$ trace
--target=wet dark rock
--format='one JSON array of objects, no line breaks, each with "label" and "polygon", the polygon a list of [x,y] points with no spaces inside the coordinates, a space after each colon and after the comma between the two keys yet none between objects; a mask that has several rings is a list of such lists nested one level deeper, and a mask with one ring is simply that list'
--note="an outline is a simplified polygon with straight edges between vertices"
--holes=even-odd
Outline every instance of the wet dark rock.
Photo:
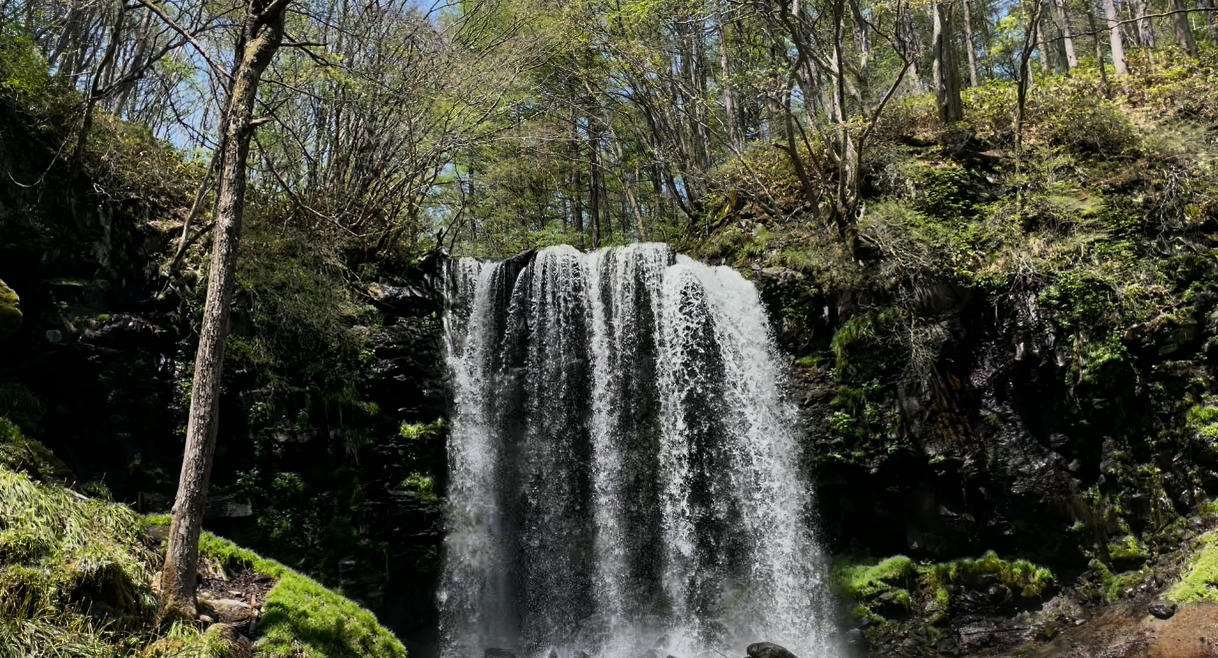
[{"label": "wet dark rock", "polygon": [[1177,605],[1171,602],[1162,600],[1157,600],[1148,605],[1148,612],[1155,617],[1159,619],[1164,620],[1171,618],[1176,613]]},{"label": "wet dark rock", "polygon": [[749,658],[797,658],[794,654],[784,647],[770,642],[760,642],[749,645],[746,650]]},{"label": "wet dark rock", "polygon": [[484,652],[484,658],[517,658],[515,654],[506,649],[498,648],[487,648]]}]

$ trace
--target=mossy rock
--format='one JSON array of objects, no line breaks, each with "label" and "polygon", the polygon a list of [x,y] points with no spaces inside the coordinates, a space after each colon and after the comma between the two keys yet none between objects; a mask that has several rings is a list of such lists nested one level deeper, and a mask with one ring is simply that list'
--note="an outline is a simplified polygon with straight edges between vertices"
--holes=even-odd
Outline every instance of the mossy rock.
[{"label": "mossy rock", "polygon": [[1218,533],[1210,533],[1199,541],[1197,550],[1186,571],[1181,577],[1179,582],[1168,591],[1166,599],[1176,603],[1183,604],[1202,602],[1218,602]]},{"label": "mossy rock", "polygon": [[12,335],[22,326],[23,316],[20,310],[20,299],[16,292],[0,279],[0,338]]}]

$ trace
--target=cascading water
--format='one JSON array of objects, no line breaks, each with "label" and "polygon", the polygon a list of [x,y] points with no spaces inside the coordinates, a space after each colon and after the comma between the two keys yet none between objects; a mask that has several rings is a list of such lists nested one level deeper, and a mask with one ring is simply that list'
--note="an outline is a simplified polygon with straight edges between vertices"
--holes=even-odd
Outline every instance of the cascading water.
[{"label": "cascading water", "polygon": [[655,243],[585,253],[559,246],[494,264],[465,259],[449,263],[445,328],[457,408],[450,443],[445,575],[441,591],[443,658],[480,658],[486,648],[503,648],[522,656],[638,658],[652,652],[684,658],[743,655],[744,644],[761,640],[779,642],[803,658],[833,655],[823,561],[809,530],[810,498],[799,468],[794,410],[781,393],[782,370],[756,290],[734,270],[700,264]]}]

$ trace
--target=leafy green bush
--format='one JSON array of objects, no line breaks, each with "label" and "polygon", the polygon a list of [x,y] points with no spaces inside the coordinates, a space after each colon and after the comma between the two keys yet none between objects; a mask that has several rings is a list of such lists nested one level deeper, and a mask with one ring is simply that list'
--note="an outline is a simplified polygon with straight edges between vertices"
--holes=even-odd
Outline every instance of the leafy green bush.
[{"label": "leafy green bush", "polygon": [[[1117,103],[1104,97],[1100,91],[1097,81],[1085,74],[1050,80],[1030,91],[1027,98],[1024,131],[1024,145],[1058,148],[1077,154],[1118,154],[1136,145],[1137,136],[1132,123]],[[1011,147],[1015,142],[1017,111],[1017,88],[1014,82],[991,81],[982,86],[968,90],[963,94],[965,105],[965,122],[979,138]]]}]

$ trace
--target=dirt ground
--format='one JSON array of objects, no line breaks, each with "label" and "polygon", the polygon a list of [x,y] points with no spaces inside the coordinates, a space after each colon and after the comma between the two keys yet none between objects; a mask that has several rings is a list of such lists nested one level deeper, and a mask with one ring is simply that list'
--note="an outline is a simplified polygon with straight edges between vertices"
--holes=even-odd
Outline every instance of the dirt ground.
[{"label": "dirt ground", "polygon": [[1159,620],[1150,615],[1143,600],[1115,606],[1079,625],[1064,630],[1051,641],[1034,643],[1013,649],[1001,655],[1011,658],[1218,658],[1218,604],[1206,603],[1183,606],[1168,620]]}]

